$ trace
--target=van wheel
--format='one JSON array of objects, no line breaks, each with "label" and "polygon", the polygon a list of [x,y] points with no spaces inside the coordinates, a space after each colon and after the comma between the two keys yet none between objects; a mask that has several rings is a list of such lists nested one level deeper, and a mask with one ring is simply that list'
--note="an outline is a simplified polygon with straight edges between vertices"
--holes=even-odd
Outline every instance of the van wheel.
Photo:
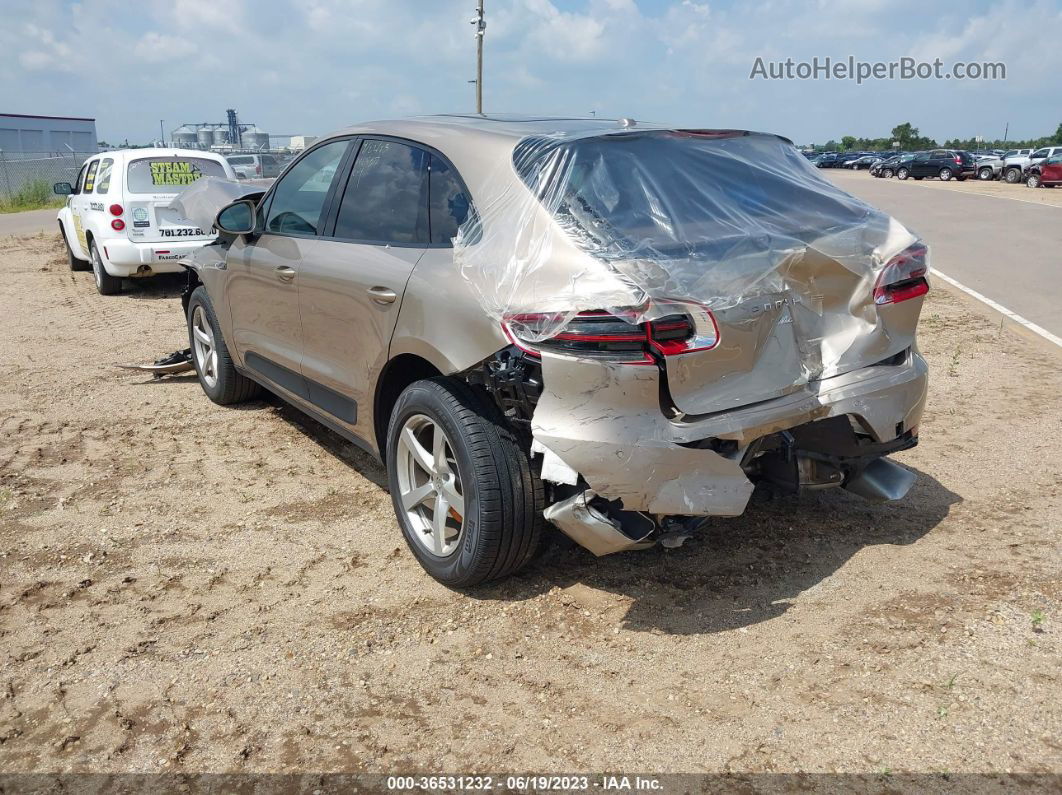
[{"label": "van wheel", "polygon": [[896,175],[899,180],[905,180],[909,177],[909,173],[908,169],[904,168],[897,169]]},{"label": "van wheel", "polygon": [[387,472],[394,509],[407,544],[422,567],[440,583],[459,589],[507,576],[524,566],[539,548],[543,522],[544,494],[541,482],[531,469],[529,459],[494,403],[459,380],[441,377],[415,382],[401,394],[392,412],[387,437]]},{"label": "van wheel", "polygon": [[978,170],[978,179],[985,181],[991,180],[993,177],[993,171],[991,167],[985,167]]},{"label": "van wheel", "polygon": [[89,241],[89,251],[91,259],[91,265],[94,275],[95,284],[99,294],[107,296],[116,295],[121,292],[122,282],[121,278],[112,276],[107,272],[101,258],[95,241]]},{"label": "van wheel", "polygon": [[60,234],[67,250],[69,267],[71,271],[79,272],[90,270],[92,266],[89,262],[81,259],[75,256],[65,232],[65,228],[60,220],[59,224]]},{"label": "van wheel", "polygon": [[203,286],[199,286],[194,291],[189,301],[187,313],[189,340],[194,365],[202,389],[211,400],[220,405],[229,405],[246,401],[257,397],[262,391],[261,386],[236,370],[224,340],[207,292]]},{"label": "van wheel", "polygon": [[1008,168],[1004,174],[1005,181],[1010,184],[1015,184],[1020,181],[1021,175],[1021,170],[1016,168]]}]

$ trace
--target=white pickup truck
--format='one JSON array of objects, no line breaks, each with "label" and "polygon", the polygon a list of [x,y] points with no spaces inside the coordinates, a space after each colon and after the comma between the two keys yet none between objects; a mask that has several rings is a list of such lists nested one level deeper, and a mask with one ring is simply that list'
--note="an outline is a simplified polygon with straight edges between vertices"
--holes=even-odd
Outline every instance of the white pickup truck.
[{"label": "white pickup truck", "polygon": [[93,156],[85,162],[74,185],[59,182],[53,188],[56,194],[68,196],[67,203],[58,213],[58,223],[68,250],[71,270],[93,270],[97,289],[103,296],[120,293],[123,278],[135,278],[182,270],[179,260],[216,238],[215,230],[199,228],[168,206],[180,192],[204,175],[234,179],[233,169],[222,156],[206,151],[155,148],[109,151]]}]

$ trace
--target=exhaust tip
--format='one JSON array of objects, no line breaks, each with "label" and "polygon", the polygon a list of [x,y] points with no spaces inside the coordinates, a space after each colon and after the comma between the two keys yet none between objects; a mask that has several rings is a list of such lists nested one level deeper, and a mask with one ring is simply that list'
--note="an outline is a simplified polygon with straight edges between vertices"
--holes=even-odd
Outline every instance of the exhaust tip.
[{"label": "exhaust tip", "polygon": [[886,458],[878,458],[870,463],[861,474],[845,483],[844,488],[872,502],[880,503],[899,500],[905,497],[918,478],[913,472]]}]

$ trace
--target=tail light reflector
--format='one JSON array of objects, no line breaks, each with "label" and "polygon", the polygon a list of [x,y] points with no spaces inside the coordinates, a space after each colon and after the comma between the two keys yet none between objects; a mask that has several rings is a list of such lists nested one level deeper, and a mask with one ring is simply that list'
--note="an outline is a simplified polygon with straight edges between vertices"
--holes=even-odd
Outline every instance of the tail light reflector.
[{"label": "tail light reflector", "polygon": [[928,249],[924,243],[919,242],[912,245],[889,260],[879,276],[873,292],[875,305],[894,304],[924,295],[930,290],[926,277],[928,269],[927,259]]},{"label": "tail light reflector", "polygon": [[109,211],[113,216],[118,216],[122,215],[124,211],[123,207],[119,204],[113,204],[109,207]]},{"label": "tail light reflector", "polygon": [[112,228],[118,231],[124,230],[125,226],[125,222],[118,218],[115,218],[111,223]]},{"label": "tail light reflector", "polygon": [[626,317],[601,310],[584,311],[573,317],[557,334],[538,342],[529,342],[527,331],[550,321],[551,315],[545,313],[512,315],[503,321],[503,329],[510,340],[524,351],[536,355],[545,350],[595,358],[606,358],[623,364],[646,365],[655,363],[654,353],[666,357],[715,347],[719,340],[718,327],[709,308],[694,304],[676,303],[674,307],[685,311],[641,323],[633,322],[633,315]]}]

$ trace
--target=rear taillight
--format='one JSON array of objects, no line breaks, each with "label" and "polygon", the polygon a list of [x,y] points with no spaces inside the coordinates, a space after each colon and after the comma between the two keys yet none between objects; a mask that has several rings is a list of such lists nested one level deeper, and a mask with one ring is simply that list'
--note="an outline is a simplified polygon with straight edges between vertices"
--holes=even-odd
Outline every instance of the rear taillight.
[{"label": "rear taillight", "polygon": [[125,227],[125,222],[117,218],[111,221],[111,227],[117,231],[122,231]]},{"label": "rear taillight", "polygon": [[257,164],[256,164],[255,168],[255,172],[257,175],[261,175],[262,171],[261,166]]},{"label": "rear taillight", "polygon": [[956,164],[960,164],[961,166],[962,160],[960,156],[955,156],[954,161]]},{"label": "rear taillight", "polygon": [[110,213],[115,216],[120,216],[123,214],[124,210],[122,206],[118,204],[112,204],[109,208]]},{"label": "rear taillight", "polygon": [[894,304],[924,295],[928,292],[929,286],[926,277],[928,269],[927,258],[928,250],[924,243],[919,242],[909,247],[890,259],[878,277],[874,290],[874,301],[876,305]]},{"label": "rear taillight", "polygon": [[641,323],[635,322],[633,315],[626,317],[601,310],[579,312],[558,332],[541,341],[532,342],[527,338],[535,336],[531,330],[549,325],[557,317],[547,314],[523,314],[509,316],[503,323],[503,328],[511,341],[526,352],[537,355],[543,350],[613,360],[623,364],[645,365],[655,363],[654,354],[666,357],[715,347],[719,340],[718,328],[710,310],[700,305],[682,303],[673,305],[684,311]]}]

